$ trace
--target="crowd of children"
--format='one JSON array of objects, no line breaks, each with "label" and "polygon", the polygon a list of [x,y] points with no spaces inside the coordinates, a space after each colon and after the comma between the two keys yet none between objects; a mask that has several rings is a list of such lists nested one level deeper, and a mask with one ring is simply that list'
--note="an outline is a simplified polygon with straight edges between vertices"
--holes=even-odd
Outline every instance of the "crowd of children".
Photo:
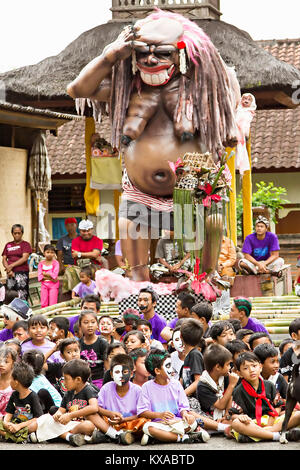
[{"label": "crowd of children", "polygon": [[[214,434],[242,442],[253,442],[261,440],[279,441],[284,414],[288,382],[294,365],[293,354],[300,341],[300,319],[292,320],[289,329],[289,336],[276,348],[267,332],[244,328],[237,318],[212,322],[213,307],[207,302],[196,302],[191,294],[181,294],[176,305],[176,316],[169,324],[155,312],[157,298],[150,288],[140,290],[136,309],[128,309],[118,318],[100,314],[101,301],[97,295],[86,290],[86,296],[82,299],[80,316],[69,318],[59,316],[49,319],[39,314],[29,316],[22,300],[16,299],[4,308],[5,331],[0,346],[0,437],[8,442],[40,442],[61,439],[73,446],[113,442],[127,446],[138,440],[142,446],[157,442],[206,443]],[[51,296],[56,275],[48,247],[45,266],[41,271],[45,298]],[[289,420],[287,440],[300,441],[300,413],[298,404]],[[238,305],[244,305],[248,316],[251,303],[246,299]],[[86,271],[81,279],[85,286],[90,284],[83,281],[89,277]]]}]

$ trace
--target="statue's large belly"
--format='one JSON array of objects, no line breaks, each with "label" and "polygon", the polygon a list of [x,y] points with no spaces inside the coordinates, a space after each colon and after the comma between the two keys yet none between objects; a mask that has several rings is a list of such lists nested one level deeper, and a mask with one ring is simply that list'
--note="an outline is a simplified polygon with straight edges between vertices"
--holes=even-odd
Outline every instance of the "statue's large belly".
[{"label": "statue's large belly", "polygon": [[175,176],[169,166],[168,161],[176,162],[178,158],[183,156],[187,152],[197,152],[201,151],[199,146],[195,140],[182,144],[174,134],[173,124],[166,114],[160,110],[148,125],[140,138],[130,144],[124,155],[127,172],[130,179],[137,188],[146,193],[158,196],[165,196],[172,195],[175,182]]}]

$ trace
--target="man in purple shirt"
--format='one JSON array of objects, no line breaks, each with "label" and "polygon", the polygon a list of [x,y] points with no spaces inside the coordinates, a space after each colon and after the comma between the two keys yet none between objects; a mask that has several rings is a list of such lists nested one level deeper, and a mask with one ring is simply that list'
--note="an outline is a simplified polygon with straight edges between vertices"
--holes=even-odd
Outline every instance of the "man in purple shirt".
[{"label": "man in purple shirt", "polygon": [[167,324],[165,319],[156,313],[154,309],[156,305],[157,299],[157,295],[150,286],[140,290],[137,301],[138,307],[141,313],[141,318],[147,320],[151,323],[152,329],[152,338],[158,340],[166,346],[166,341],[162,338],[160,334]]},{"label": "man in purple shirt", "polygon": [[280,248],[277,236],[271,232],[268,231],[269,227],[269,223],[268,219],[259,215],[255,223],[255,232],[246,237],[242,249],[244,257],[239,262],[239,267],[244,274],[272,274],[281,277],[282,273],[282,268],[284,264],[284,260],[278,256]]},{"label": "man in purple shirt", "polygon": [[260,331],[268,333],[268,331],[263,324],[256,319],[250,317],[252,306],[251,302],[248,299],[240,297],[236,297],[233,302],[230,313],[230,318],[239,320],[243,329],[249,329],[255,332],[260,332]]}]

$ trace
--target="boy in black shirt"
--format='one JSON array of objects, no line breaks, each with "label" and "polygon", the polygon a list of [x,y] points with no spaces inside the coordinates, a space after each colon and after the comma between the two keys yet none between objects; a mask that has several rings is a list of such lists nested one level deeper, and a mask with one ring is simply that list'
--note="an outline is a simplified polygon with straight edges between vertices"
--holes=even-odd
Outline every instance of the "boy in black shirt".
[{"label": "boy in black shirt", "polygon": [[184,351],[186,355],[180,373],[180,381],[189,400],[190,408],[199,413],[201,412],[200,406],[196,396],[197,385],[204,368],[203,356],[199,349],[202,347],[202,342],[203,330],[199,320],[191,319],[186,319],[180,327],[180,333],[184,347]]},{"label": "boy in black shirt", "polygon": [[[279,416],[273,405],[276,394],[275,386],[269,381],[264,380],[260,377],[262,369],[262,366],[257,356],[252,352],[247,352],[239,355],[236,361],[236,366],[242,379],[241,383],[235,389],[233,393],[233,399],[242,409],[244,414],[236,416],[232,423],[232,433],[239,442],[251,442],[261,440],[270,440],[279,441],[284,415]],[[295,412],[288,422],[288,429],[299,426],[300,422],[300,412]],[[300,440],[300,430],[293,429],[286,434],[287,440]]]},{"label": "boy in black shirt", "polygon": [[43,414],[42,408],[37,394],[29,389],[30,386],[35,376],[32,367],[25,363],[21,362],[16,362],[12,372],[11,386],[14,391],[11,396],[6,408],[6,413],[3,421],[0,421],[0,435],[11,441],[18,442],[26,442],[28,438],[29,433],[33,432],[36,428],[36,419]]}]

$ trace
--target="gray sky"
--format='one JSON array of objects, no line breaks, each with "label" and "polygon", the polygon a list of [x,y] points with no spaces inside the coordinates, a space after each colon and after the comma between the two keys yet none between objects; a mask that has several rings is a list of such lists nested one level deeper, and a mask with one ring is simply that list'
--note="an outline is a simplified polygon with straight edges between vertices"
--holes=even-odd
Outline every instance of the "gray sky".
[{"label": "gray sky", "polygon": [[[57,54],[82,33],[100,24],[106,23],[111,17],[109,9],[111,5],[111,0],[87,0],[83,2],[76,0],[52,0],[48,2],[44,0],[11,0],[6,2],[2,1],[0,9],[1,20],[0,37],[0,72],[27,65],[37,63],[47,57]],[[273,39],[296,38],[300,37],[299,19],[300,15],[300,0],[221,0],[222,20],[248,32],[255,39]]]}]

